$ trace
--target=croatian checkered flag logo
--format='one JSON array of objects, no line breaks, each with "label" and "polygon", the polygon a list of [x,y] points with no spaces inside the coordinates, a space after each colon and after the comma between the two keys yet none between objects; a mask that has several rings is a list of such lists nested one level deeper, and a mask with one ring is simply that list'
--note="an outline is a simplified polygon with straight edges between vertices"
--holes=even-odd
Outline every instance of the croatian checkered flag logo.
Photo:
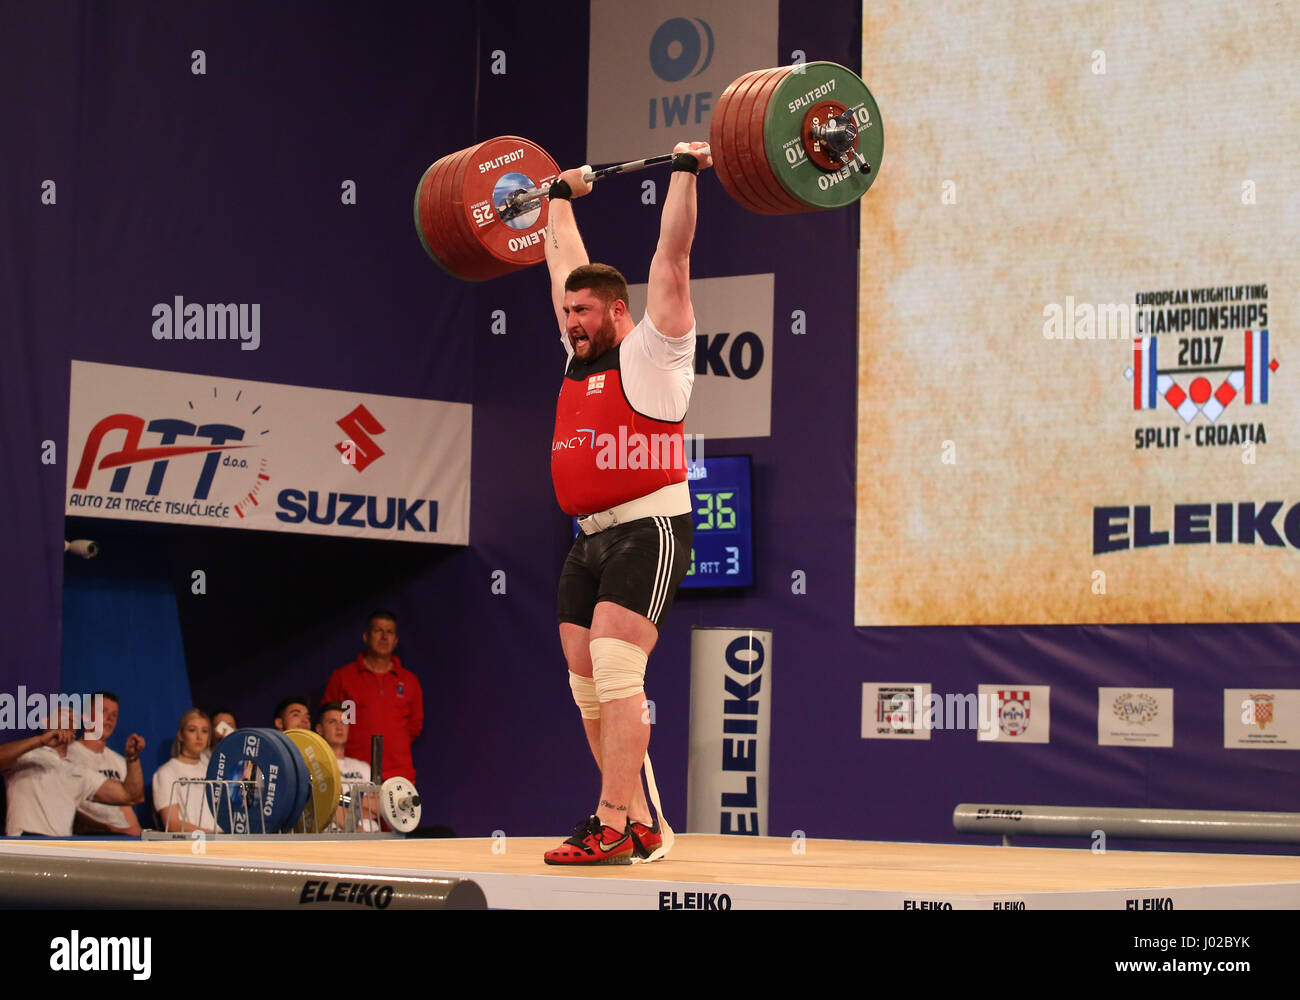
[{"label": "croatian checkered flag logo", "polygon": [[[1268,404],[1270,375],[1279,367],[1277,360],[1269,357],[1269,331],[1264,329],[1243,331],[1243,360],[1242,364],[1189,369],[1175,368],[1160,369],[1158,365],[1158,339],[1153,336],[1135,339],[1133,365],[1124,375],[1133,383],[1133,409],[1138,410],[1157,410],[1161,398],[1188,424],[1200,413],[1213,423],[1240,394],[1245,406]],[[1175,376],[1184,378],[1193,374],[1185,389]],[[1222,378],[1216,389],[1211,379]]]}]

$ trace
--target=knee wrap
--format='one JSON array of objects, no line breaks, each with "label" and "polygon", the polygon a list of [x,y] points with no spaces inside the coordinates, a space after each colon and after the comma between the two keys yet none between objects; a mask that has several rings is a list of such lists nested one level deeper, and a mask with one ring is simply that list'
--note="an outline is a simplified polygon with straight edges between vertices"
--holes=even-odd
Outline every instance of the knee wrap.
[{"label": "knee wrap", "polygon": [[583,676],[569,671],[569,682],[575,703],[579,706],[581,716],[585,719],[600,719],[600,704],[597,696],[595,684],[592,678]]},{"label": "knee wrap", "polygon": [[593,670],[593,680],[599,700],[605,702],[644,693],[644,678],[648,654],[637,645],[611,637],[601,637],[590,641],[589,647]]}]

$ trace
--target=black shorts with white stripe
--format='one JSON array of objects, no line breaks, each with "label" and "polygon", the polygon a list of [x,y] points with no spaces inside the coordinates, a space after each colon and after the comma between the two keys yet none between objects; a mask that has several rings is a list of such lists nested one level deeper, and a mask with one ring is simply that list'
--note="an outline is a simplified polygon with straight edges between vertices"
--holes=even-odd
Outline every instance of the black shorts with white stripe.
[{"label": "black shorts with white stripe", "polygon": [[688,569],[693,538],[693,514],[687,513],[672,517],[648,517],[612,527],[594,535],[578,534],[564,564],[558,587],[558,620],[591,628],[594,607],[601,601],[610,601],[648,618],[658,628],[666,616],[678,588]]}]

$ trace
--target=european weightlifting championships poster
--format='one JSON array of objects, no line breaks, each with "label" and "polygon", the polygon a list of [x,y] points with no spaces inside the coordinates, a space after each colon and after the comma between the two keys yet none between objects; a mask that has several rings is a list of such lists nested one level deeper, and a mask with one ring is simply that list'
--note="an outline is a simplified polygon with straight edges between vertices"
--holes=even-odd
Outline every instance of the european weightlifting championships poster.
[{"label": "european weightlifting championships poster", "polygon": [[1296,301],[1300,264],[1300,67],[1300,14],[1290,5],[1163,2],[1140,5],[987,5],[951,0],[929,5],[879,4],[863,9],[863,70],[884,113],[886,169],[861,207],[855,625],[1294,621],[1300,618],[1300,373]]}]

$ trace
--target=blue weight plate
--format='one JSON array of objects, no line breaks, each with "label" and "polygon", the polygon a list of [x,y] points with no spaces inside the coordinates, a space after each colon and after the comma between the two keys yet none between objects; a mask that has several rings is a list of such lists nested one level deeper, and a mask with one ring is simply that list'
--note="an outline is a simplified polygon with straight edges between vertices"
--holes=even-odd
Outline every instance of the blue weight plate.
[{"label": "blue weight plate", "polygon": [[293,751],[291,757],[295,766],[297,795],[294,802],[291,818],[284,830],[291,831],[295,827],[302,813],[311,794],[311,776],[306,762],[296,744],[282,731],[275,729],[269,731],[274,733],[288,749]]},{"label": "blue weight plate", "polygon": [[208,765],[208,781],[239,781],[242,777],[245,763],[253,763],[258,780],[258,787],[250,796],[247,806],[252,828],[246,829],[239,811],[243,790],[232,788],[230,798],[235,808],[233,818],[225,803],[220,803],[219,823],[223,832],[244,833],[262,833],[280,831],[297,819],[292,810],[299,797],[296,749],[275,730],[257,729],[239,729],[225,737],[213,752]]}]

